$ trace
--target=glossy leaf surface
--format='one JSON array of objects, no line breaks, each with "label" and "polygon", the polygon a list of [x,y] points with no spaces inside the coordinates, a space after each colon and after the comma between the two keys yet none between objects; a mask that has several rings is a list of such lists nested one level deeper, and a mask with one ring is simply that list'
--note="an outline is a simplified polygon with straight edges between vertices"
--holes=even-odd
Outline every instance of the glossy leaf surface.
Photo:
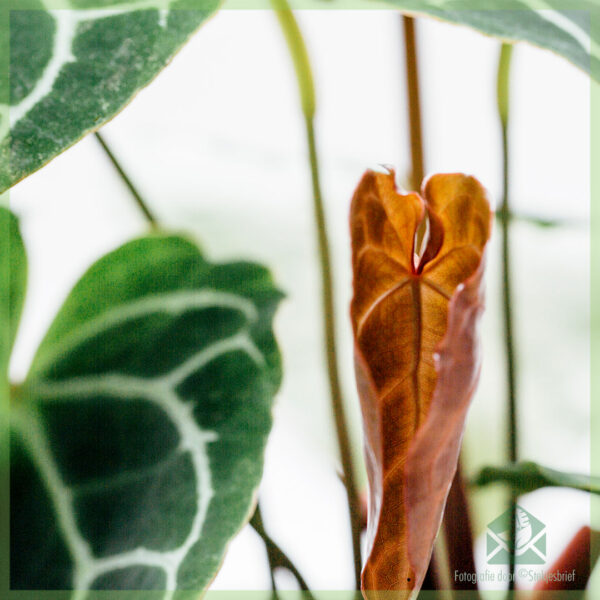
[{"label": "glossy leaf surface", "polygon": [[[484,250],[490,234],[491,214],[485,192],[476,179],[459,174],[435,175],[426,182],[421,196],[415,193],[401,194],[395,189],[394,174],[366,172],[352,200],[351,223],[354,287],[351,314],[355,338],[356,374],[363,416],[370,495],[366,561],[362,577],[363,590],[406,590],[406,597],[420,589],[455,470],[468,405],[480,370],[476,328],[482,308],[482,279]],[[427,214],[430,234],[421,256],[417,258],[414,245],[417,228]]]},{"label": "glossy leaf surface", "polygon": [[[265,268],[249,263],[213,264],[206,261],[193,243],[182,237],[162,234],[138,239],[105,256],[88,270],[69,295],[36,354],[29,375],[11,403],[11,586],[16,589],[138,590],[202,590],[212,581],[229,541],[250,517],[262,472],[263,452],[272,421],[272,402],[281,378],[280,359],[271,328],[272,316],[281,297]],[[172,591],[155,597],[171,599]]]},{"label": "glossy leaf surface", "polygon": [[9,106],[9,122],[0,122],[0,193],[38,169],[89,132],[97,129],[123,108],[141,88],[149,84],[191,35],[219,7],[219,0],[133,0],[78,0],[71,3],[72,10],[54,10],[45,10],[45,6],[52,7],[52,1],[27,0],[20,10],[10,10],[10,56],[9,89],[2,94]]}]

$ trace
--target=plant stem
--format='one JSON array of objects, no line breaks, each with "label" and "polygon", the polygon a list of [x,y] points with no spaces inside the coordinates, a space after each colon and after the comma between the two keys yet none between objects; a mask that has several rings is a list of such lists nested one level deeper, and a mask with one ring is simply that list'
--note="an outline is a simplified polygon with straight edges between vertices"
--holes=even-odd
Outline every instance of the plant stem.
[{"label": "plant stem", "polygon": [[[540,217],[530,214],[518,213],[512,212],[508,216],[509,221],[515,221],[547,229],[552,228],[563,227],[580,228],[585,227],[585,223],[576,219],[559,219]],[[496,214],[496,220],[499,225],[502,225],[502,221],[505,219],[505,215],[499,212]]]},{"label": "plant stem", "polygon": [[276,586],[274,577],[274,573],[277,568],[283,568],[289,571],[296,579],[302,591],[306,592],[306,598],[313,599],[307,584],[293,563],[289,558],[265,531],[260,506],[257,505],[255,512],[250,522],[250,524],[262,539],[265,544],[269,563],[273,590],[276,597]]},{"label": "plant stem", "polygon": [[480,600],[477,581],[468,581],[462,582],[454,577],[454,573],[475,573],[476,571],[473,549],[473,534],[470,516],[470,509],[462,475],[461,459],[459,459],[456,472],[448,496],[443,522],[451,582],[453,590],[470,590],[469,599],[474,600]]},{"label": "plant stem", "polygon": [[[415,20],[411,17],[402,14],[401,18],[403,26],[406,81],[408,108],[411,161],[410,190],[419,190],[424,177],[424,159],[420,94],[418,63],[418,52],[415,27]],[[421,253],[421,248],[427,228],[426,219],[422,220],[416,232],[416,245],[417,253]]]},{"label": "plant stem", "polygon": [[[498,67],[497,84],[497,92],[498,112],[501,126],[502,140],[503,188],[502,203],[500,209],[502,217],[502,284],[507,382],[508,415],[507,432],[508,454],[509,461],[515,463],[518,459],[518,435],[516,381],[516,369],[511,287],[510,224],[509,188],[510,180],[509,147],[508,125],[509,121],[510,89],[510,69],[513,46],[505,43],[501,47]],[[509,590],[514,590],[514,554],[516,535],[516,509],[517,495],[511,491],[510,506],[511,510],[510,547],[510,556],[509,573],[513,575],[509,580]]]},{"label": "plant stem", "polygon": [[422,125],[419,78],[418,69],[418,59],[415,26],[415,20],[411,17],[404,15],[401,17],[403,25],[405,53],[406,82],[409,116],[410,148],[411,152],[411,189],[418,190],[424,177],[424,157],[422,135]]},{"label": "plant stem", "polygon": [[157,228],[158,224],[157,220],[146,204],[138,191],[122,167],[102,136],[99,132],[95,132],[95,136],[123,181],[131,193],[138,207],[141,211],[152,228]]},{"label": "plant stem", "polygon": [[354,562],[355,588],[360,589],[360,574],[361,568],[360,545],[361,521],[360,505],[355,478],[355,468],[339,378],[337,362],[332,269],[324,208],[322,198],[319,174],[319,164],[314,125],[314,119],[316,104],[313,77],[306,47],[298,24],[286,0],[271,0],[289,49],[296,73],[305,125],[309,155],[312,184],[314,217],[317,231],[318,247],[321,270],[322,306],[324,322],[325,346],[331,401],[349,510]]},{"label": "plant stem", "polygon": [[[457,570],[461,572],[475,572],[472,529],[468,503],[462,479],[460,457],[457,469],[449,494],[443,521],[450,579],[454,590],[474,590],[473,600],[478,600],[477,583],[461,584],[451,575]],[[419,72],[418,50],[415,27],[415,20],[403,14],[402,21],[404,34],[406,83],[407,93],[411,157],[411,189],[418,190],[425,176]],[[433,553],[423,589],[440,589],[441,579],[440,566]],[[424,219],[417,231],[417,249],[421,247],[426,231],[426,223]]]}]

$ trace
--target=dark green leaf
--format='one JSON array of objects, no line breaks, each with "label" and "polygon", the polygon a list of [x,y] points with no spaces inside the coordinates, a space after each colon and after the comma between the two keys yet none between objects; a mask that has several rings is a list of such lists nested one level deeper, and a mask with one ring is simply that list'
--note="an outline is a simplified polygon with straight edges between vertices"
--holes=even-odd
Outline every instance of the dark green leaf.
[{"label": "dark green leaf", "polygon": [[121,110],[139,90],[152,80],[190,36],[218,7],[220,0],[190,0],[180,1],[140,0],[133,2],[110,0],[79,0],[72,4],[81,10],[40,10],[53,4],[39,0],[27,0],[25,10],[11,10],[10,15],[10,72],[8,96],[10,105],[10,133],[4,123],[0,152],[0,192],[38,169],[89,132],[95,130]]},{"label": "dark green leaf", "polygon": [[2,383],[2,395],[6,393],[9,359],[25,297],[27,273],[27,261],[24,247],[16,217],[7,209],[0,206],[0,328],[2,337],[0,341],[0,364]]},{"label": "dark green leaf", "polygon": [[213,264],[206,261],[193,243],[179,236],[153,235],[127,244],[94,264],[73,289],[44,339],[12,411],[11,498],[11,585],[18,589],[203,589],[210,583],[224,555],[226,545],[250,516],[262,471],[263,452],[271,424],[272,401],[281,379],[280,359],[271,328],[272,316],[281,297],[265,268],[249,263]]}]

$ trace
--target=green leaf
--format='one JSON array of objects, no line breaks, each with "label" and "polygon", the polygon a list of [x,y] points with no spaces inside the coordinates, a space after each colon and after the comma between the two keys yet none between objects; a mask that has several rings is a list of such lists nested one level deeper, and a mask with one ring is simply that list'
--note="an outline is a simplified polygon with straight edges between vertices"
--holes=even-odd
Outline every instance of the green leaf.
[{"label": "green leaf", "polygon": [[41,10],[44,6],[43,0],[27,0],[25,10],[11,10],[10,15],[10,71],[8,96],[9,100],[10,133],[5,122],[0,137],[0,193],[38,169],[89,132],[97,129],[123,108],[139,90],[151,81],[197,28],[218,8],[220,0],[144,0],[76,0],[73,5],[81,10]]},{"label": "green leaf", "polygon": [[[583,0],[569,4],[573,10],[565,10],[566,3],[562,0],[546,0],[542,3],[535,0],[493,0],[478,3],[471,0],[383,0],[404,12],[432,16],[456,24],[468,26],[486,34],[510,41],[524,41],[559,54],[586,72],[598,77],[600,62],[599,39],[595,38],[590,41],[590,11],[598,10],[598,3],[591,0]],[[543,5],[544,11],[533,10]],[[472,9],[481,5],[481,11]],[[594,49],[592,54],[590,47]]]},{"label": "green leaf", "polygon": [[0,365],[2,381],[2,394],[5,396],[8,382],[8,365],[25,297],[27,273],[27,261],[24,247],[16,217],[7,209],[0,205],[0,325],[2,336],[0,343]]},{"label": "green leaf", "polygon": [[228,542],[250,517],[262,472],[263,452],[272,422],[272,401],[281,379],[280,358],[271,328],[272,316],[281,297],[265,268],[249,263],[210,264],[193,243],[181,237],[157,234],[133,241],[96,262],[76,285],[44,338],[11,412],[11,587],[18,589],[203,589],[211,582],[222,560]]},{"label": "green leaf", "polygon": [[494,467],[490,466],[484,467],[474,479],[473,484],[480,487],[499,482],[505,483],[512,487],[517,493],[522,494],[528,493],[540,488],[549,486],[560,487],[568,487],[600,495],[600,478],[563,472],[544,467],[534,462],[521,462],[500,467]]}]

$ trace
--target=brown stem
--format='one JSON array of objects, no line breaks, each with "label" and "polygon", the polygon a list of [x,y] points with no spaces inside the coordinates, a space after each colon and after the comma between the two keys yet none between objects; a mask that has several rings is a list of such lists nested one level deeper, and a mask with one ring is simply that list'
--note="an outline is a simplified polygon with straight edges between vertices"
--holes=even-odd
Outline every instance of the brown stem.
[{"label": "brown stem", "polygon": [[475,600],[479,598],[477,591],[477,583],[473,581],[461,581],[459,577],[455,577],[455,573],[476,573],[473,549],[473,537],[468,500],[466,495],[460,460],[457,469],[448,497],[443,522],[449,566],[453,590],[471,590],[470,599]]},{"label": "brown stem", "polygon": [[415,26],[415,20],[408,16],[402,16],[404,34],[406,81],[409,116],[410,148],[411,152],[411,189],[418,190],[424,177],[424,157],[422,135],[422,123],[418,66],[418,56]]},{"label": "brown stem", "polygon": [[[424,175],[424,158],[422,134],[422,125],[418,63],[418,53],[416,35],[415,20],[408,16],[402,16],[403,30],[404,34],[406,85],[409,116],[409,128],[411,159],[410,189],[419,191]],[[427,227],[425,218],[419,226],[416,233],[416,247],[419,254],[424,239]]]}]

